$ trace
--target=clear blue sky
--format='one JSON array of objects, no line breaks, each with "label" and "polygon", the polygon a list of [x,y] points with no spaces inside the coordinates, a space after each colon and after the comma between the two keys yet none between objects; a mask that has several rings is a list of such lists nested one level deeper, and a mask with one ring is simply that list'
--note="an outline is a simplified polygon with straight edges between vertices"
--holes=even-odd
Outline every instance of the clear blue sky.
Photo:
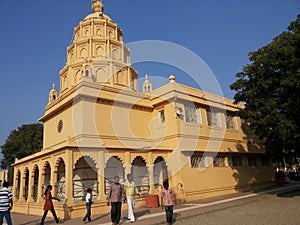
[{"label": "clear blue sky", "polygon": [[[234,94],[228,87],[235,79],[235,74],[243,69],[241,68],[248,63],[248,52],[254,51],[268,43],[276,36],[286,29],[290,22],[295,19],[300,10],[300,0],[230,0],[226,1],[212,0],[103,0],[105,11],[123,30],[125,43],[142,40],[162,40],[176,43],[185,47],[196,53],[208,64],[220,83],[225,97],[233,98]],[[78,22],[91,12],[91,0],[24,0],[20,1],[0,0],[0,85],[1,102],[0,133],[0,146],[4,143],[8,134],[22,124],[36,122],[44,113],[44,108],[48,100],[48,93],[53,83],[59,84],[59,71],[64,65],[66,57],[66,49],[71,41],[74,27],[78,25]],[[136,68],[142,78],[147,73],[151,75],[168,77],[171,73],[178,73],[175,68],[167,68],[162,65],[150,65],[146,63],[136,65]],[[180,77],[177,81],[184,84],[193,86],[190,80]]]}]

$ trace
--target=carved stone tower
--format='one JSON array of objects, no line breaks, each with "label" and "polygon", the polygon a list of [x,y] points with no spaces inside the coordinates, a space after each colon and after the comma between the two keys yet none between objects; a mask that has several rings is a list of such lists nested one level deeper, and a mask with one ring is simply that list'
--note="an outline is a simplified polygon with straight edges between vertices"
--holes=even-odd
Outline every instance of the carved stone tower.
[{"label": "carved stone tower", "polygon": [[64,94],[78,84],[79,84],[83,77],[88,78],[87,80],[105,85],[112,86],[123,89],[125,88],[134,91],[138,91],[137,82],[137,73],[132,67],[130,61],[130,55],[129,51],[125,46],[123,40],[122,31],[117,24],[113,22],[111,18],[103,13],[104,7],[101,0],[94,0],[92,5],[93,13],[89,15],[74,28],[74,34],[72,43],[67,49],[67,57],[66,64],[60,72],[60,94]]}]

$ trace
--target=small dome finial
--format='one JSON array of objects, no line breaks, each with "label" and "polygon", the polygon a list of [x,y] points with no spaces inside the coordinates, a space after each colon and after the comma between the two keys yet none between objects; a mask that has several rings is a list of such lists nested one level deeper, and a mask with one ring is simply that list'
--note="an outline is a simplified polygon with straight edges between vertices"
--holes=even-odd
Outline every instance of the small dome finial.
[{"label": "small dome finial", "polygon": [[104,5],[102,4],[102,0],[93,0],[92,8],[95,13],[98,12],[98,13],[102,13],[104,9]]},{"label": "small dome finial", "polygon": [[169,78],[170,83],[175,83],[175,76],[174,75],[170,75]]},{"label": "small dome finial", "polygon": [[55,90],[55,84],[53,82],[52,86],[52,90]]}]

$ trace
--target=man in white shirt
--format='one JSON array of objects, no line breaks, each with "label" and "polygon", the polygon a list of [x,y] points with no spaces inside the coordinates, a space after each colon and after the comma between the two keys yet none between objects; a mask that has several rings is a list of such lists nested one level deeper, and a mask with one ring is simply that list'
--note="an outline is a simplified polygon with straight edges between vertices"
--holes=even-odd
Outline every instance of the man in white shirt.
[{"label": "man in white shirt", "polygon": [[131,223],[135,222],[134,211],[133,212],[135,201],[135,195],[139,195],[137,191],[137,189],[133,181],[131,174],[128,174],[127,176],[127,180],[124,185],[125,187],[125,191],[126,199],[128,206],[128,221],[129,219]]},{"label": "man in white shirt", "polygon": [[86,220],[88,220],[88,222],[91,222],[91,206],[93,202],[92,201],[92,191],[89,187],[87,190],[86,201],[86,206],[87,212],[84,218],[83,217],[83,222],[86,223],[87,223]]}]

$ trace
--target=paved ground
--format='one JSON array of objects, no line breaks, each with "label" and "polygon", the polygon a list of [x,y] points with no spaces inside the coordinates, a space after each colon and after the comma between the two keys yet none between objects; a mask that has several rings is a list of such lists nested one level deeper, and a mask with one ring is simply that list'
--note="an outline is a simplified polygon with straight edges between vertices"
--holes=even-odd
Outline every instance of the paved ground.
[{"label": "paved ground", "polygon": [[[182,204],[175,207],[174,215],[176,219],[175,225],[226,225],[267,225],[271,224],[286,225],[300,225],[300,213],[298,213],[300,209],[300,182],[297,183],[289,184],[284,187],[270,189],[257,193],[252,193],[248,192],[215,198],[202,200],[186,204]],[[154,209],[140,208],[135,211],[137,219],[134,225],[144,225],[165,224],[165,215],[163,210],[159,208]],[[13,213],[13,225],[38,225],[41,217]],[[92,215],[92,222],[88,225],[111,225],[110,220],[110,214],[104,215]],[[82,224],[81,219],[73,219],[68,221],[64,221],[63,224]],[[47,218],[46,225],[55,225],[53,219]],[[130,224],[124,217],[122,223]]]},{"label": "paved ground", "polygon": [[207,213],[200,213],[200,215],[188,217],[177,220],[176,225],[197,225],[201,224],[206,225],[214,225],[218,224],[225,225],[290,225],[300,225],[300,190],[297,191],[288,193],[277,196],[278,195],[265,195],[260,198],[246,204],[241,203],[238,205],[223,209],[214,211]]}]

